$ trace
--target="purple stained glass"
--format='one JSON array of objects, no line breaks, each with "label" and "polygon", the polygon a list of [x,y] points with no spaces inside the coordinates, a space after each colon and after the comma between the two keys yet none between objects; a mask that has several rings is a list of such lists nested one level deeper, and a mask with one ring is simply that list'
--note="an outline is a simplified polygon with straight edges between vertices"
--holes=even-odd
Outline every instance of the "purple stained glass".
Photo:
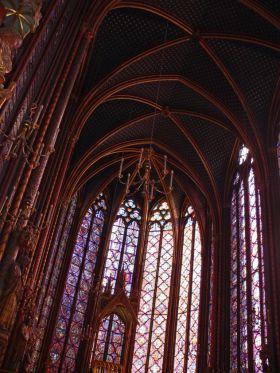
[{"label": "purple stained glass", "polygon": [[[232,198],[231,215],[231,310],[230,318],[231,338],[230,360],[231,368],[237,372],[241,372],[245,369],[256,372],[262,372],[267,370],[269,366],[267,351],[267,326],[265,300],[263,252],[262,231],[260,196],[256,183],[254,172],[254,163],[248,151],[245,160],[239,162],[240,168],[235,179]],[[243,160],[244,146],[241,149],[239,159]]]},{"label": "purple stained glass", "polygon": [[89,293],[93,282],[94,270],[96,256],[99,246],[104,223],[104,213],[106,209],[104,198],[101,194],[86,214],[83,220],[77,236],[67,277],[64,291],[50,350],[50,356],[52,364],[52,369],[54,372],[61,371],[73,372],[75,369],[75,363],[82,336],[84,319],[88,301]]},{"label": "purple stained glass", "polygon": [[112,314],[103,319],[100,325],[96,342],[95,348],[94,361],[104,361],[109,362],[115,364],[121,364],[121,360],[122,356],[125,328],[124,322],[120,318],[117,314]]},{"label": "purple stained glass", "polygon": [[50,257],[47,265],[47,269],[42,283],[38,307],[38,321],[36,326],[38,335],[35,346],[32,362],[32,368],[34,368],[37,364],[49,318],[58,280],[58,279],[67,245],[70,229],[72,225],[77,203],[77,196],[74,196],[67,211],[63,209],[60,219],[60,223],[57,228],[54,241],[53,248],[50,252]]},{"label": "purple stained glass", "polygon": [[118,212],[116,220],[112,228],[108,252],[107,255],[103,279],[103,285],[105,286],[108,281],[111,280],[113,290],[115,287],[116,280],[121,269],[124,269],[126,276],[126,290],[130,295],[132,284],[136,254],[138,245],[139,233],[139,226],[141,219],[141,212],[140,210],[133,200],[129,199],[123,203]]}]

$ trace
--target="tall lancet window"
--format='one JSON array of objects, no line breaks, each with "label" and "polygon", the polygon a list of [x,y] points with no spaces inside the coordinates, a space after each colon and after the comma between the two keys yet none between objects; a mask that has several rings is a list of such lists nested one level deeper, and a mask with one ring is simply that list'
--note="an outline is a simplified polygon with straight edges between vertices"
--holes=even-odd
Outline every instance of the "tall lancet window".
[{"label": "tall lancet window", "polygon": [[184,230],[184,235],[180,282],[179,305],[178,310],[175,351],[174,372],[196,372],[197,353],[198,343],[198,332],[199,312],[200,296],[201,274],[201,240],[199,227],[194,214],[193,208],[189,207],[187,211]]},{"label": "tall lancet window", "polygon": [[50,350],[50,356],[52,364],[52,372],[74,372],[77,355],[82,336],[83,325],[89,297],[89,293],[92,286],[97,252],[99,248],[100,240],[104,224],[104,218],[106,207],[104,198],[101,194],[87,212],[83,220],[78,234],[73,252],[60,308]]},{"label": "tall lancet window", "polygon": [[71,201],[68,208],[64,207],[61,212],[59,222],[56,228],[56,230],[52,244],[52,249],[50,252],[50,256],[48,257],[40,289],[40,296],[38,302],[36,318],[37,337],[33,352],[32,369],[38,364],[38,360],[47,328],[48,322],[53,304],[59,276],[66,250],[69,239],[69,236],[73,222],[75,213],[77,206],[77,195],[75,195]]},{"label": "tall lancet window", "polygon": [[234,178],[233,189],[231,204],[231,267],[230,336],[231,345],[230,354],[231,372],[242,372],[246,371],[255,372],[260,372],[267,371],[268,367],[267,344],[267,319],[265,301],[265,297],[262,228],[260,200],[260,194],[256,182],[254,170],[254,161],[246,147],[242,145],[239,155],[239,163],[238,170]]},{"label": "tall lancet window", "polygon": [[[113,292],[115,289],[116,281],[122,270],[125,272],[126,292],[128,296],[131,291],[136,256],[138,245],[141,217],[141,210],[132,199],[126,199],[123,203],[118,211],[117,216],[112,228],[107,256],[105,263],[105,267],[103,279],[103,284],[104,288],[110,282]],[[102,361],[116,364],[120,364],[121,360],[121,353],[123,345],[124,331],[124,324],[116,314],[112,314],[105,318],[101,323],[97,337],[93,347],[92,355],[95,361]]]},{"label": "tall lancet window", "polygon": [[167,337],[166,332],[172,267],[173,245],[173,233],[171,221],[171,216],[168,204],[166,202],[162,202],[153,209],[149,225],[149,231],[145,259],[142,288],[138,318],[138,324],[136,332],[132,372],[161,372],[163,363],[165,341]]},{"label": "tall lancet window", "polygon": [[140,210],[132,199],[128,199],[123,203],[118,212],[117,217],[114,223],[111,234],[108,252],[105,267],[103,282],[104,286],[110,280],[113,290],[118,274],[123,269],[126,275],[126,289],[129,295],[130,294],[132,283],[137,247],[138,249],[139,228],[141,220]]}]

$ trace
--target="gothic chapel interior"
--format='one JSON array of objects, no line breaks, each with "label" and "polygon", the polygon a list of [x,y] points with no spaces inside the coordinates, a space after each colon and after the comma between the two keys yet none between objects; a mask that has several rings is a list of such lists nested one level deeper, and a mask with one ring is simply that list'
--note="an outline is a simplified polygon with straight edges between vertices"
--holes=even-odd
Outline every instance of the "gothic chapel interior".
[{"label": "gothic chapel interior", "polygon": [[280,372],[280,54],[280,0],[0,0],[0,372],[97,373],[239,373]]}]

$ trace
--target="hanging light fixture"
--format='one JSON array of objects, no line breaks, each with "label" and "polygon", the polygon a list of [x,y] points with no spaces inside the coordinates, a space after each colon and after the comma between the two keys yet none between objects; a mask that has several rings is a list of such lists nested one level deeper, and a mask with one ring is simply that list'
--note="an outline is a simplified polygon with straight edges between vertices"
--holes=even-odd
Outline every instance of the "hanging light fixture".
[{"label": "hanging light fixture", "polygon": [[[163,170],[153,170],[154,163],[152,159],[155,155],[152,145],[155,127],[155,123],[157,111],[163,66],[165,48],[163,48],[162,52],[160,68],[160,78],[158,84],[156,96],[155,109],[152,124],[150,142],[149,147],[145,148],[141,148],[137,167],[136,174],[131,181],[131,172],[126,175],[123,174],[124,162],[124,157],[121,158],[120,166],[118,176],[119,182],[124,185],[126,185],[126,194],[131,196],[141,191],[145,195],[147,196],[149,201],[154,200],[154,193],[157,192],[161,194],[168,194],[172,192],[173,188],[174,171],[168,169],[167,160],[167,155],[163,155]],[[167,41],[168,22],[167,20],[164,38],[164,43]],[[168,185],[164,189],[163,182],[169,174],[169,181]],[[158,178],[154,178],[153,175],[158,175]]]},{"label": "hanging light fixture", "polygon": [[[126,186],[126,194],[130,196],[134,195],[138,192],[142,192],[144,195],[148,196],[149,201],[154,200],[154,193],[157,192],[161,194],[167,194],[171,193],[173,189],[173,185],[174,171],[168,169],[167,162],[167,155],[164,155],[163,160],[163,167],[162,171],[153,171],[153,165],[152,158],[154,154],[153,150],[150,146],[149,148],[141,148],[139,159],[137,165],[137,171],[136,175],[132,181],[130,172],[125,176],[123,173],[124,157],[122,157],[119,170],[118,177],[120,183]],[[167,188],[163,189],[162,183],[169,174],[169,183]],[[158,174],[158,178],[153,178],[153,174]]]}]

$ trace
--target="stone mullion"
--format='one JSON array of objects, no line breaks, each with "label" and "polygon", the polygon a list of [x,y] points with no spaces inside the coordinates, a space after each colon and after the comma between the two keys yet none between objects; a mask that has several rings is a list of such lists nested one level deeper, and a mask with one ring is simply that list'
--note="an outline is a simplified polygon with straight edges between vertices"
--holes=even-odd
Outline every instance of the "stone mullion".
[{"label": "stone mullion", "polygon": [[[213,291],[213,287],[211,290],[211,269],[212,261],[211,263],[212,249],[212,223],[210,214],[207,208],[206,215],[206,223],[204,235],[203,239],[201,241],[201,256],[202,264],[201,268],[200,287],[199,317],[198,320],[198,335],[197,358],[197,371],[201,372],[205,372],[207,369],[207,359],[209,351],[208,341],[209,329],[211,327],[211,323],[209,326],[209,310],[210,312],[209,304],[211,295],[210,292]],[[204,283],[207,286],[203,286]]]}]

